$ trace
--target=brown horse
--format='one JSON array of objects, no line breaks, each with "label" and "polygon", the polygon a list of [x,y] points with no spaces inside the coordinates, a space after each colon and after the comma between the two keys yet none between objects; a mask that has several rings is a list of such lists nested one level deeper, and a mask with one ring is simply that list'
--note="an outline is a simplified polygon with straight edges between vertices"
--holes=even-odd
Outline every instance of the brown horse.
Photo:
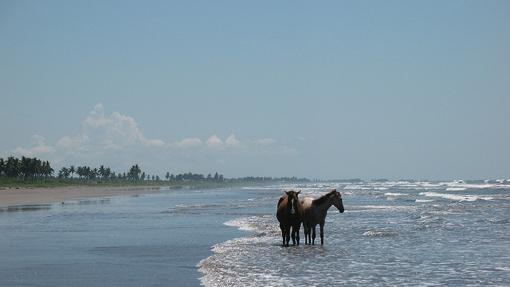
[{"label": "brown horse", "polygon": [[[305,234],[305,244],[314,244],[316,236],[316,225],[319,224],[320,228],[321,245],[325,244],[324,243],[324,229],[325,219],[327,214],[327,210],[333,205],[338,209],[340,213],[344,213],[344,209],[341,194],[335,189],[317,199],[309,198],[310,197],[305,198],[301,201],[303,225]],[[312,230],[314,232],[311,234]]]},{"label": "brown horse", "polygon": [[290,191],[285,191],[285,195],[280,198],[277,205],[277,211],[276,215],[279,222],[282,234],[283,246],[289,246],[290,236],[292,227],[292,237],[293,245],[297,244],[299,246],[299,231],[301,223],[301,208],[298,196],[300,192]]}]

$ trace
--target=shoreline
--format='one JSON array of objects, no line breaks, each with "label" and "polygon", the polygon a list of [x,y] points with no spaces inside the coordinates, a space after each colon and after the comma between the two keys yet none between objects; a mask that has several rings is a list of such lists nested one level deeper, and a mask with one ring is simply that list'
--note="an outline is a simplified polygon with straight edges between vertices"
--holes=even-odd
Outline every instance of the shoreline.
[{"label": "shoreline", "polygon": [[168,189],[210,189],[231,187],[244,186],[264,186],[270,184],[275,184],[275,182],[241,182],[206,183],[200,182],[188,182],[176,184],[168,184],[134,185],[130,184],[122,185],[112,185],[102,184],[96,185],[76,184],[56,186],[0,186],[0,208],[24,205],[35,205],[50,204],[70,200],[118,196],[129,196],[154,193],[160,192],[161,188]]},{"label": "shoreline", "polygon": [[113,187],[109,186],[74,186],[52,187],[16,188],[4,189],[0,189],[0,208],[24,205],[35,205],[50,204],[64,201],[91,198],[96,198],[116,196],[129,196],[154,193],[159,192],[162,186],[117,186]]}]

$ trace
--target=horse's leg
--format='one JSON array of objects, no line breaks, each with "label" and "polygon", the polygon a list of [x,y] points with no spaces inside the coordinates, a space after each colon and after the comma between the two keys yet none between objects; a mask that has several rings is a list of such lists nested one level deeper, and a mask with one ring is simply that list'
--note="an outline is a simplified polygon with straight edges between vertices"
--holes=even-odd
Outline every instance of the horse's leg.
[{"label": "horse's leg", "polygon": [[282,245],[285,246],[285,230],[283,225],[281,224],[280,223],[280,227],[282,235]]},{"label": "horse's leg", "polygon": [[285,227],[286,239],[285,237],[286,241],[286,245],[284,245],[288,247],[289,246],[290,238],[290,227],[291,229],[290,225]]},{"label": "horse's leg", "polygon": [[303,224],[303,228],[305,237],[305,245],[306,243],[306,226],[304,222],[301,224]]},{"label": "horse's leg", "polygon": [[296,238],[297,244],[299,247],[300,241],[300,225],[302,224],[297,224],[296,226],[295,224],[296,234]]},{"label": "horse's leg", "polygon": [[306,236],[304,236],[308,238],[308,245],[311,245],[311,225],[308,223],[306,227]]},{"label": "horse's leg", "polygon": [[312,244],[313,246],[315,241],[316,235],[316,225],[314,224],[312,228]]},{"label": "horse's leg", "polygon": [[304,223],[303,225],[304,229],[305,239],[305,246],[306,244],[310,245],[311,244],[311,240],[310,235],[311,230],[309,225]]},{"label": "horse's leg", "polygon": [[320,224],[320,231],[321,245],[325,244],[324,243],[324,222],[323,222],[321,223]]},{"label": "horse's leg", "polygon": [[293,245],[296,245],[296,239],[295,230],[294,226],[291,226],[291,234]]}]

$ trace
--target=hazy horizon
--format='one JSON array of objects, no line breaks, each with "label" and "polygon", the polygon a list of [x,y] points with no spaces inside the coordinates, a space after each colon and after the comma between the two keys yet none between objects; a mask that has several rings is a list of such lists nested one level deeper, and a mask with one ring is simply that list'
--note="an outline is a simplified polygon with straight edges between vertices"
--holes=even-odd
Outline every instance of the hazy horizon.
[{"label": "hazy horizon", "polygon": [[148,173],[219,172],[228,177],[255,176],[290,176],[330,179],[355,178],[423,179],[438,180],[463,179],[510,179],[510,135],[508,131],[510,98],[510,3],[506,1],[379,1],[271,2],[242,3],[234,1],[206,2],[176,2],[96,1],[80,2],[58,1],[1,1],[0,6],[0,91],[3,107],[0,111],[0,156],[34,156],[50,161],[56,169],[64,165],[107,165],[118,171],[124,171],[137,162]]}]

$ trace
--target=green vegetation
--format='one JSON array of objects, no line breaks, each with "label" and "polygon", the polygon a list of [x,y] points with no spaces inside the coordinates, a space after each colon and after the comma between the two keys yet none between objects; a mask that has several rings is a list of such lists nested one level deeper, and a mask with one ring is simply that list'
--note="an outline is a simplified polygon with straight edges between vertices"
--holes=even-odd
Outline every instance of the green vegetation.
[{"label": "green vegetation", "polygon": [[127,172],[117,173],[110,168],[102,165],[97,168],[93,168],[88,166],[76,166],[62,167],[56,174],[48,161],[43,161],[39,159],[23,157],[21,159],[10,157],[5,160],[0,157],[0,187],[50,187],[75,185],[110,186],[168,186],[172,188],[190,187],[193,188],[207,188],[231,186],[247,184],[269,184],[279,182],[306,182],[310,180],[304,178],[288,177],[279,178],[267,177],[248,177],[227,179],[221,174],[217,173],[205,175],[190,172],[186,173],[174,174],[166,172],[164,180],[160,179],[159,175],[146,173],[136,164],[132,166]]}]

